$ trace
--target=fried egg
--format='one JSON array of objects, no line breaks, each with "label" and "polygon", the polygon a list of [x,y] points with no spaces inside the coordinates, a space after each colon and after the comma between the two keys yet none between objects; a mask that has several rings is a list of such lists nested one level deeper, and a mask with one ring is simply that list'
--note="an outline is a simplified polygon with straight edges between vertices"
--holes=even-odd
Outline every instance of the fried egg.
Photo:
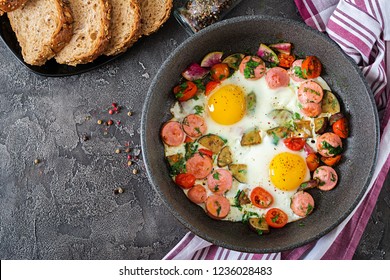
[{"label": "fried egg", "polygon": [[[237,70],[233,75],[223,81],[207,96],[200,94],[197,99],[192,99],[182,103],[178,102],[170,109],[174,119],[181,120],[189,114],[198,113],[203,117],[207,126],[207,133],[215,134],[226,140],[226,144],[230,147],[233,157],[233,163],[247,164],[247,182],[243,184],[233,179],[233,187],[224,195],[230,200],[230,204],[234,205],[235,197],[238,190],[246,190],[250,193],[253,188],[260,186],[272,194],[274,200],[271,206],[283,210],[288,216],[288,223],[302,218],[293,213],[290,207],[291,198],[297,190],[301,183],[310,179],[310,173],[306,165],[306,154],[302,151],[293,151],[288,149],[281,140],[276,139],[273,135],[267,134],[267,130],[278,127],[280,120],[270,113],[275,110],[287,110],[293,113],[300,112],[299,104],[296,93],[300,83],[290,79],[289,86],[270,90],[264,77],[257,80],[248,80]],[[268,209],[262,209],[246,203],[242,208],[232,207],[225,220],[236,221],[241,221],[244,213],[249,212],[256,213],[260,216],[265,215]],[[261,143],[256,145],[242,146],[241,139],[244,133],[255,128],[261,133]],[[166,156],[178,153],[185,153],[184,144],[179,147],[165,147]],[[329,88],[324,80],[317,78],[318,83],[325,89]],[[255,106],[249,103],[249,95],[255,96]],[[197,184],[207,185],[206,180],[197,180]],[[208,195],[213,194],[206,187]],[[215,164],[214,168],[220,168]],[[203,204],[198,204],[203,208]]]}]

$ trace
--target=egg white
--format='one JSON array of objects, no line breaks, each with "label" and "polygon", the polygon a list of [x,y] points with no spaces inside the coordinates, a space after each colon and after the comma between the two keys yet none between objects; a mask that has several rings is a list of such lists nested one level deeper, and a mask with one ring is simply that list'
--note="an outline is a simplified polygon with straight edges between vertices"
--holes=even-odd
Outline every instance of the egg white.
[{"label": "egg white", "polygon": [[[273,158],[280,153],[287,152],[299,155],[304,161],[306,156],[305,151],[291,151],[280,141],[276,144],[273,138],[266,133],[267,130],[279,126],[276,120],[268,114],[275,109],[286,109],[292,112],[300,113],[299,103],[297,97],[297,91],[301,82],[296,82],[290,79],[289,86],[275,89],[270,89],[266,83],[265,76],[258,80],[248,80],[237,70],[232,76],[224,80],[209,96],[225,85],[232,84],[241,87],[246,95],[252,92],[256,94],[256,105],[255,110],[251,114],[246,113],[242,119],[233,125],[221,125],[213,120],[207,110],[207,104],[208,98],[203,94],[198,95],[198,99],[192,99],[182,103],[176,102],[171,110],[174,119],[180,121],[189,114],[195,113],[194,106],[200,106],[205,109],[201,115],[204,118],[207,125],[207,133],[216,134],[227,140],[227,144],[231,149],[233,157],[233,163],[247,164],[247,183],[243,184],[233,179],[233,185],[231,190],[226,193],[226,197],[230,200],[232,206],[234,205],[234,198],[239,190],[248,189],[249,193],[253,188],[260,186],[267,190],[273,196],[274,201],[271,207],[279,208],[287,214],[288,218],[288,223],[302,218],[293,213],[290,207],[291,198],[297,190],[287,191],[283,191],[275,187],[270,179],[269,170],[270,163]],[[250,211],[256,213],[260,216],[264,215],[269,209],[261,209],[249,204],[243,206],[241,210],[236,207],[231,206],[231,210],[225,220],[236,221],[241,221],[243,213]],[[241,138],[244,132],[255,127],[259,129],[262,137],[262,143],[257,145],[248,146],[244,147],[240,145]],[[165,145],[165,152],[167,156],[178,153],[185,154],[184,144],[178,147],[170,147]],[[319,77],[313,80],[320,84],[325,90],[330,88],[323,79]],[[312,124],[313,130],[313,139],[308,139],[307,143],[315,150],[315,141],[310,141],[315,139],[314,127]],[[204,185],[209,195],[213,194],[207,187],[206,180],[197,180],[197,183]],[[306,173],[303,181],[310,180],[310,172],[306,167]],[[300,114],[303,119],[311,120],[310,118],[306,118]],[[187,189],[183,191],[187,194]],[[204,204],[199,205],[204,208]],[[218,168],[215,163],[215,168]]]}]

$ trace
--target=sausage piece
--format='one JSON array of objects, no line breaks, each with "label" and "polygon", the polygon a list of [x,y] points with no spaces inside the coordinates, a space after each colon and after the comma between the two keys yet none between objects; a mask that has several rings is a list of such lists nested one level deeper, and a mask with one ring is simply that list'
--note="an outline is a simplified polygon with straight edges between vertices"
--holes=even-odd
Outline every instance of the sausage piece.
[{"label": "sausage piece", "polygon": [[311,213],[313,211],[314,207],[314,200],[312,196],[308,193],[303,191],[297,191],[299,192],[295,193],[291,200],[291,204],[290,206],[293,212],[297,215],[301,217],[305,217]]},{"label": "sausage piece", "polygon": [[185,136],[184,131],[183,131],[180,123],[175,121],[167,121],[162,128],[161,135],[163,142],[169,146],[178,146],[184,142]]},{"label": "sausage piece", "polygon": [[191,137],[195,137],[196,138],[202,136],[207,130],[207,126],[204,120],[201,116],[193,114],[189,114],[191,115],[186,116],[183,121],[182,123],[183,129],[186,134]]},{"label": "sausage piece", "polygon": [[232,185],[232,181],[233,181],[231,173],[228,170],[224,169],[218,169],[213,171],[209,176],[208,174],[207,181],[208,187],[213,193],[221,195],[225,193],[231,189]]},{"label": "sausage piece", "polygon": [[319,182],[318,188],[323,191],[328,191],[334,188],[336,185],[338,181],[338,176],[336,172],[332,167],[326,166],[321,166],[316,169],[316,170],[313,175],[313,178],[318,180]]},{"label": "sausage piece", "polygon": [[298,100],[299,100],[301,104],[312,103],[319,103],[322,101],[323,95],[323,90],[321,86],[317,83],[313,81],[306,81],[301,84],[298,90]]},{"label": "sausage piece", "polygon": [[229,200],[225,197],[220,195],[210,195],[206,200],[205,205],[206,211],[209,216],[214,219],[222,219],[226,217],[229,214],[230,210],[230,204]]},{"label": "sausage piece", "polygon": [[305,103],[307,104],[302,104],[301,112],[306,116],[309,117],[316,117],[322,113],[322,108],[320,103]]},{"label": "sausage piece", "polygon": [[290,79],[287,71],[284,69],[280,67],[274,67],[269,70],[266,74],[266,81],[268,85],[269,88],[274,89],[281,87],[286,87],[289,85]]},{"label": "sausage piece", "polygon": [[207,156],[203,156],[198,153],[197,153],[187,160],[186,165],[186,172],[194,175],[196,179],[203,179],[207,177],[210,173],[212,170],[213,166],[213,162],[211,158]]},{"label": "sausage piece", "polygon": [[[293,80],[297,82],[302,82],[307,80],[302,76],[301,68],[303,60],[304,59],[300,59],[293,62],[292,66],[288,72],[290,76]],[[296,74],[299,73],[300,73],[300,75]]]},{"label": "sausage piece", "polygon": [[316,142],[317,150],[322,156],[328,157],[331,157],[340,154],[342,151],[342,142],[341,138],[337,135],[331,132],[328,132],[321,135],[317,138],[317,144]]},{"label": "sausage piece", "polygon": [[266,67],[264,61],[260,58],[256,56],[246,56],[241,62],[239,68],[240,71],[244,76],[246,78],[249,80],[257,80],[264,76],[266,69]]},{"label": "sausage piece", "polygon": [[207,198],[207,192],[205,188],[201,185],[199,184],[197,184],[191,188],[187,193],[189,200],[196,204],[204,203]]}]

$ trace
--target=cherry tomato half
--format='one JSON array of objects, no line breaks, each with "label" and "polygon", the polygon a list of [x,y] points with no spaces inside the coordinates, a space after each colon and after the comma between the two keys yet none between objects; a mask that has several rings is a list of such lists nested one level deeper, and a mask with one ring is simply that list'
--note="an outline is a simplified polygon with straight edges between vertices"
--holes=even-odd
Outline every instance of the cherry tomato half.
[{"label": "cherry tomato half", "polygon": [[322,65],[319,59],[315,56],[307,56],[305,60],[302,63],[301,70],[302,68],[302,74],[304,78],[311,79],[315,78],[320,76],[322,69]]},{"label": "cherry tomato half", "polygon": [[344,117],[338,120],[332,125],[332,129],[335,134],[336,134],[341,138],[348,138],[349,131],[348,126],[348,122],[346,118]]},{"label": "cherry tomato half", "polygon": [[211,81],[207,83],[205,89],[205,95],[208,96],[211,92],[212,91],[221,83],[218,81],[219,82],[215,81]]},{"label": "cherry tomato half", "polygon": [[295,60],[295,56],[293,55],[286,54],[282,53],[279,53],[278,56],[279,60],[279,64],[278,66],[286,68],[290,68]]},{"label": "cherry tomato half", "polygon": [[309,153],[306,158],[306,162],[308,169],[312,172],[313,172],[319,167],[320,163],[319,158],[316,153]]},{"label": "cherry tomato half", "polygon": [[190,81],[187,81],[183,83],[175,87],[174,86],[173,92],[178,100],[182,102],[182,101],[186,101],[194,97],[198,89],[195,83],[194,83]]},{"label": "cherry tomato half", "polygon": [[286,147],[290,149],[290,150],[297,151],[302,150],[306,142],[305,138],[293,137],[289,138],[287,138],[283,141]]},{"label": "cherry tomato half", "polygon": [[274,228],[280,228],[284,227],[287,223],[288,222],[288,218],[287,214],[280,209],[276,208],[269,209],[265,216],[266,221],[268,225]]},{"label": "cherry tomato half", "polygon": [[191,188],[195,185],[195,181],[196,179],[194,175],[189,173],[181,173],[177,175],[175,179],[176,184],[185,189],[189,189]]},{"label": "cherry tomato half", "polygon": [[253,189],[250,196],[250,199],[253,205],[260,208],[268,208],[273,202],[273,198],[271,194],[267,191],[261,187],[257,187]]},{"label": "cherry tomato half", "polygon": [[218,63],[211,67],[210,74],[211,72],[211,79],[215,81],[221,81],[229,77],[230,73],[228,65],[224,63]]}]

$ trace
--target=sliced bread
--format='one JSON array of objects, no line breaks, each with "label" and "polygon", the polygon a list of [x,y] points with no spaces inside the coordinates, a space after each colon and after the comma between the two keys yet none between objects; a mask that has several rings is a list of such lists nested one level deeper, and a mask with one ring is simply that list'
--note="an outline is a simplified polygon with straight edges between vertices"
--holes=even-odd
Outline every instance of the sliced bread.
[{"label": "sliced bread", "polygon": [[25,4],[28,0],[0,0],[0,17],[3,13],[1,12],[9,12],[15,10]]},{"label": "sliced bread", "polygon": [[11,26],[15,33],[22,50],[23,59],[27,63],[33,65],[42,65],[64,47],[69,41],[72,35],[72,17],[71,12],[66,3],[61,0],[29,0],[23,7],[7,13]]},{"label": "sliced bread", "polygon": [[74,19],[74,33],[70,41],[55,57],[56,61],[61,64],[66,64],[74,66],[91,62],[104,52],[108,45],[110,37],[110,32],[109,28],[110,24],[111,8],[110,2],[107,0],[69,0]]},{"label": "sliced bread", "polygon": [[141,26],[143,35],[149,35],[154,32],[158,30],[161,26],[169,17],[171,12],[172,6],[172,0],[140,0],[141,16]]},{"label": "sliced bread", "polygon": [[110,26],[111,36],[108,46],[104,54],[107,55],[115,55],[125,51],[133,44],[138,40],[141,34],[141,18],[139,5],[137,0],[111,0],[112,11],[111,14],[111,22]]}]

